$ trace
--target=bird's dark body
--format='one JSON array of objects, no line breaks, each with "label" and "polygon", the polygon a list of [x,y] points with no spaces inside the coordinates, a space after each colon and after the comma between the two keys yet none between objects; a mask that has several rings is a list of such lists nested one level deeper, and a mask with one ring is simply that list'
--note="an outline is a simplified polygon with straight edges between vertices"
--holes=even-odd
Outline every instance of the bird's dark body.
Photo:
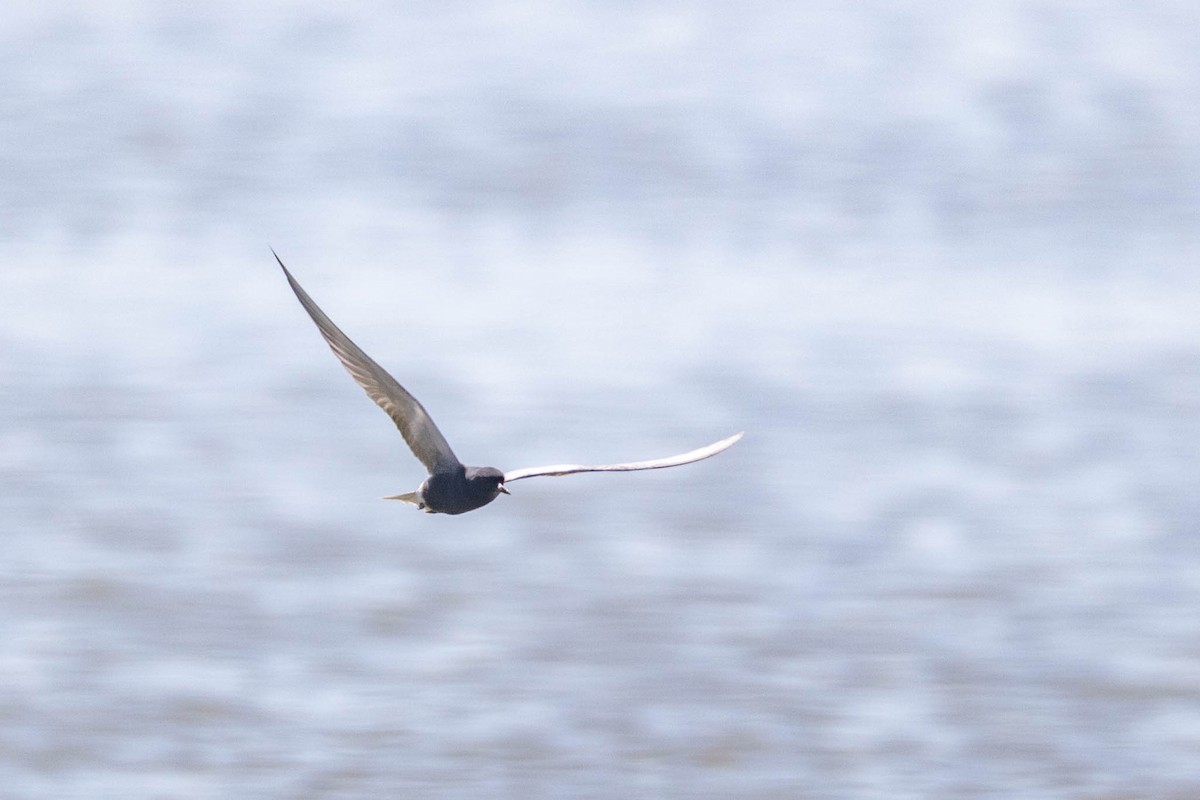
[{"label": "bird's dark body", "polygon": [[469,467],[461,466],[455,470],[432,474],[423,483],[419,492],[421,500],[420,507],[429,513],[461,514],[481,507],[491,502],[502,492],[503,473],[493,467]]}]

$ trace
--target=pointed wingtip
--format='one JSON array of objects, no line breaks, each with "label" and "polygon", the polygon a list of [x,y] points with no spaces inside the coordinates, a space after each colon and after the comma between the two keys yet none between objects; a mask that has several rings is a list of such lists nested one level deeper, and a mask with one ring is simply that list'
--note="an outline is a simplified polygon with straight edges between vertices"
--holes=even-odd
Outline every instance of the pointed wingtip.
[{"label": "pointed wingtip", "polygon": [[721,446],[720,447],[722,450],[732,446],[742,439],[744,435],[744,431],[740,431],[714,444]]},{"label": "pointed wingtip", "polygon": [[725,451],[740,441],[744,435],[744,431],[736,433],[693,452],[705,454],[699,458],[707,458]]},{"label": "pointed wingtip", "polygon": [[292,274],[284,264],[273,248],[269,248],[283,272],[287,281],[295,293],[299,296],[304,293],[302,288],[301,288]]},{"label": "pointed wingtip", "polygon": [[290,278],[291,276],[289,272],[276,252],[273,248],[269,246],[270,251],[275,258],[277,262],[286,275]]}]

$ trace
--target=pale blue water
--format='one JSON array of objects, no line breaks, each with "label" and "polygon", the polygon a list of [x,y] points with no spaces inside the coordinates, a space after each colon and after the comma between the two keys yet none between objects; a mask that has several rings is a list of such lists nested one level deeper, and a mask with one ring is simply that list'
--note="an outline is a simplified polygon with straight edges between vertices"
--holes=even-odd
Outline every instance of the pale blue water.
[{"label": "pale blue water", "polygon": [[[4,798],[1116,798],[1190,798],[1200,794],[1200,261],[1200,15],[1187,4],[904,4],[713,3],[407,4],[172,5],[131,3],[18,6],[0,20],[0,777]],[[330,315],[425,402],[463,459],[501,466],[650,457],[692,448],[744,428],[746,440],[719,458],[673,472],[524,481],[481,513],[433,518],[376,498],[416,487],[422,472],[388,422],[338,367],[272,265],[271,244]]]}]

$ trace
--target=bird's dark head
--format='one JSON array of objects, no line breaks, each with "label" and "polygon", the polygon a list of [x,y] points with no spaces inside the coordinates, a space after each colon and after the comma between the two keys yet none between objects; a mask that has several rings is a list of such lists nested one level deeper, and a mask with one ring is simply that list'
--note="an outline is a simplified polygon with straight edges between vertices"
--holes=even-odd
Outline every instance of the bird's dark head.
[{"label": "bird's dark head", "polygon": [[489,500],[493,499],[501,493],[510,494],[504,486],[504,473],[493,467],[481,467],[468,470],[467,479],[476,486],[482,487],[489,493]]}]

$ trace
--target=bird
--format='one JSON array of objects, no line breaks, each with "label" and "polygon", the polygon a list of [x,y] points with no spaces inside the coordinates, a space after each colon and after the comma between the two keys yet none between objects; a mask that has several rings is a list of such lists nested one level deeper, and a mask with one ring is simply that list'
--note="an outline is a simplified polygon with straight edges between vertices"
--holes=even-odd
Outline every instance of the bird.
[{"label": "bird", "polygon": [[711,457],[727,449],[742,438],[742,432],[689,452],[662,458],[624,463],[592,466],[565,464],[515,469],[505,472],[493,467],[466,466],[461,462],[422,404],[395,379],[364,352],[323,312],[296,280],[272,248],[272,252],[294,293],[341,364],[364,391],[393,421],[414,455],[430,473],[416,490],[383,498],[409,503],[426,512],[457,515],[483,507],[502,494],[511,494],[505,484],[538,476],[559,476],[591,472],[618,472],[656,469],[679,466]]}]

